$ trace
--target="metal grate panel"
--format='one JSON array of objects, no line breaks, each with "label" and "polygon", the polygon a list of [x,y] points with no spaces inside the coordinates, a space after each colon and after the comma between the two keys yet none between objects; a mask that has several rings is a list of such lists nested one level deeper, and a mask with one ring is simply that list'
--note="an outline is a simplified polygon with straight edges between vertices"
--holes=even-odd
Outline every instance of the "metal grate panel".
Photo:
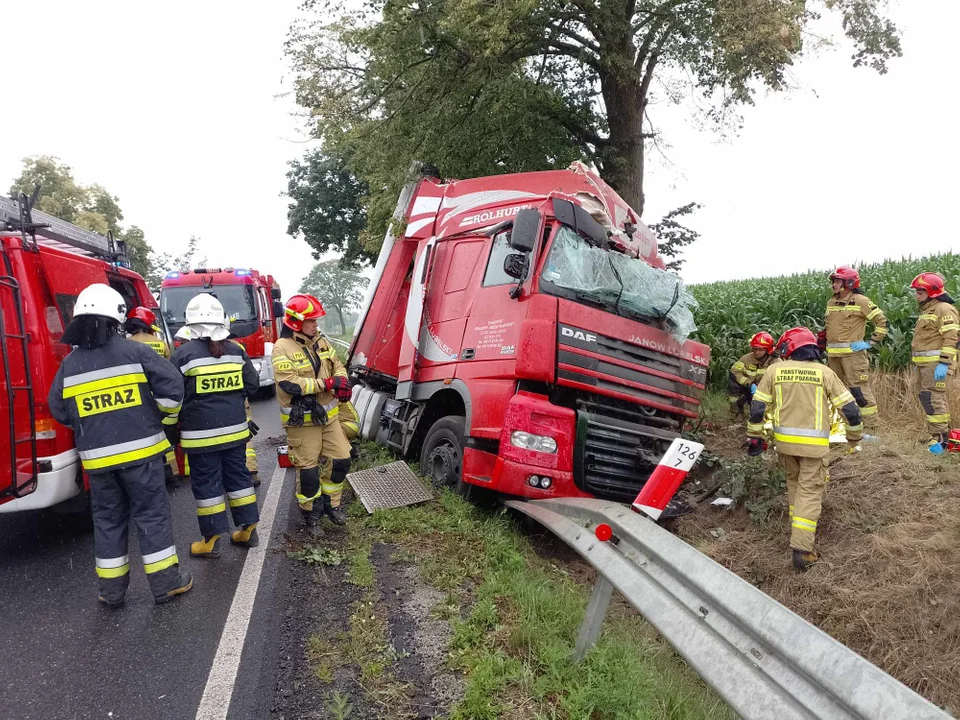
[{"label": "metal grate panel", "polygon": [[370,515],[378,510],[407,506],[432,500],[433,495],[412,472],[404,461],[392,463],[348,474],[346,478]]}]

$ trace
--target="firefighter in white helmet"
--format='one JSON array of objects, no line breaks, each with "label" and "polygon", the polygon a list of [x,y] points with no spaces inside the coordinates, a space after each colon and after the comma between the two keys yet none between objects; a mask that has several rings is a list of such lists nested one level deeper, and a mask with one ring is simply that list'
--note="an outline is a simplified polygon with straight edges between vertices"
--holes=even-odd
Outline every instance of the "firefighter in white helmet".
[{"label": "firefighter in white helmet", "polygon": [[185,311],[186,324],[176,335],[188,341],[174,351],[172,362],[185,378],[185,396],[180,416],[180,443],[190,460],[192,490],[196,501],[201,540],[191,545],[191,555],[215,559],[221,554],[220,539],[228,532],[227,511],[228,506],[237,530],[229,537],[233,544],[251,548],[258,544],[256,529],[259,518],[256,495],[250,474],[246,467],[244,449],[250,437],[244,399],[259,390],[259,376],[250,359],[239,344],[228,340],[228,323],[221,303],[209,293],[201,293],[190,300]]},{"label": "firefighter in white helmet", "polygon": [[164,481],[163,456],[170,448],[163,421],[179,412],[183,396],[183,381],[174,367],[146,345],[126,340],[118,332],[126,311],[124,300],[117,291],[104,284],[92,284],[78,295],[73,316],[62,337],[63,342],[77,347],[62,361],[47,398],[53,417],[72,430],[82,465],[90,479],[99,599],[111,608],[122,607],[129,582],[128,531],[131,518],[136,528],[145,571],[156,602],[161,604],[192,588],[192,577],[180,567],[174,542],[170,509]]},{"label": "firefighter in white helmet", "polygon": [[[297,469],[296,497],[307,528],[312,531],[317,522],[316,506],[336,524],[344,524],[347,518],[339,507],[339,491],[350,467],[351,448],[338,419],[340,402],[349,401],[351,393],[346,371],[328,343],[317,335],[317,320],[325,314],[320,301],[311,296],[301,294],[292,296],[285,307],[284,327],[272,353],[272,359],[282,423],[287,433],[290,458]],[[330,473],[325,490],[321,483],[319,467],[321,463],[329,465]]]}]

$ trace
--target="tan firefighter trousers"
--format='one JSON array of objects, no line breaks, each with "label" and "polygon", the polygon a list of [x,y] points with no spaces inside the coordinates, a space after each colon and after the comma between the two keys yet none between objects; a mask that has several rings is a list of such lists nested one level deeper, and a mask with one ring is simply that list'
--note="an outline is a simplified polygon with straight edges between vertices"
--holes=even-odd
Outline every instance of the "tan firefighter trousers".
[{"label": "tan firefighter trousers", "polygon": [[945,380],[937,382],[934,378],[934,373],[937,363],[917,365],[919,381],[919,400],[926,417],[928,429],[932,437],[939,440],[949,433],[951,419],[947,394],[947,385],[954,375],[955,369],[951,367]]},{"label": "tan firefighter trousers", "polygon": [[[289,457],[297,469],[296,493],[298,502],[302,510],[309,512],[313,510],[313,501],[319,498],[322,487],[317,469],[322,464],[333,467],[331,461],[350,458],[351,447],[342,430],[339,421],[333,419],[324,426],[305,425],[301,427],[286,427]],[[312,472],[315,476],[314,482],[319,486],[315,497],[308,497],[301,492],[301,471]]]},{"label": "tan firefighter trousers", "polygon": [[821,504],[823,489],[828,479],[827,458],[812,458],[781,454],[779,458],[786,471],[788,497],[792,527],[790,545],[792,549],[808,552],[813,552],[816,533],[817,523],[821,513]]},{"label": "tan firefighter trousers", "polygon": [[878,422],[876,398],[869,386],[869,357],[866,351],[860,351],[852,354],[828,356],[828,367],[835,372],[854,397],[860,408],[864,429],[876,429]]},{"label": "tan firefighter trousers", "polygon": [[[341,503],[343,487],[343,482],[336,483],[332,482],[333,467],[332,462],[324,462],[321,469],[321,490],[323,494],[329,496],[331,507],[339,507]],[[351,402],[342,402],[339,406],[338,421],[348,442],[353,441],[359,434],[358,416]]]},{"label": "tan firefighter trousers", "polygon": [[[253,436],[247,445],[245,451],[246,468],[251,473],[258,473],[258,463],[256,451],[253,444]],[[248,422],[252,419],[252,415],[249,400],[245,400],[246,415]]]}]

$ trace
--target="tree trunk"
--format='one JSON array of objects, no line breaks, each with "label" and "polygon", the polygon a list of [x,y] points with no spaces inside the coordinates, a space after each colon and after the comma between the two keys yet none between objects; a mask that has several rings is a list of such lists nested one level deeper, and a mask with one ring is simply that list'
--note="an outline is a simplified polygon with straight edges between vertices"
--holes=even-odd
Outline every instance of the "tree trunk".
[{"label": "tree trunk", "polygon": [[343,315],[342,310],[339,306],[335,306],[339,320],[340,328],[341,326],[341,331],[340,335],[342,336],[346,334],[344,318]]},{"label": "tree trunk", "polygon": [[601,79],[601,88],[606,108],[609,131],[609,144],[602,149],[600,157],[602,169],[601,176],[641,217],[644,210],[644,151],[643,122],[646,100],[641,89],[641,79],[637,77],[623,78],[608,76]]}]

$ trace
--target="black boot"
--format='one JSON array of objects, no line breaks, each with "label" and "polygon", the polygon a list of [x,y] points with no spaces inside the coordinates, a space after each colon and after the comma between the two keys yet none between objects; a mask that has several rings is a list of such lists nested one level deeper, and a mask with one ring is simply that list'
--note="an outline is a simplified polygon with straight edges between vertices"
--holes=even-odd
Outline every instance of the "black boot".
[{"label": "black boot", "polygon": [[[322,516],[322,512],[318,512],[318,508],[314,507],[312,511],[306,511],[301,508],[299,511],[303,525],[302,530],[307,537],[314,538],[321,536],[323,533],[320,521]],[[318,499],[315,504],[320,501]]]},{"label": "black boot", "polygon": [[163,604],[189,591],[192,587],[193,582],[191,573],[181,568],[179,572],[177,587],[163,595],[159,596],[155,596],[155,604]]},{"label": "black boot", "polygon": [[322,495],[323,507],[323,512],[335,525],[340,526],[346,525],[347,517],[344,511],[339,507],[332,507],[331,500],[328,495]]},{"label": "black boot", "polygon": [[793,565],[797,570],[804,571],[808,569],[820,560],[819,555],[815,552],[807,552],[794,549],[793,552]]}]

